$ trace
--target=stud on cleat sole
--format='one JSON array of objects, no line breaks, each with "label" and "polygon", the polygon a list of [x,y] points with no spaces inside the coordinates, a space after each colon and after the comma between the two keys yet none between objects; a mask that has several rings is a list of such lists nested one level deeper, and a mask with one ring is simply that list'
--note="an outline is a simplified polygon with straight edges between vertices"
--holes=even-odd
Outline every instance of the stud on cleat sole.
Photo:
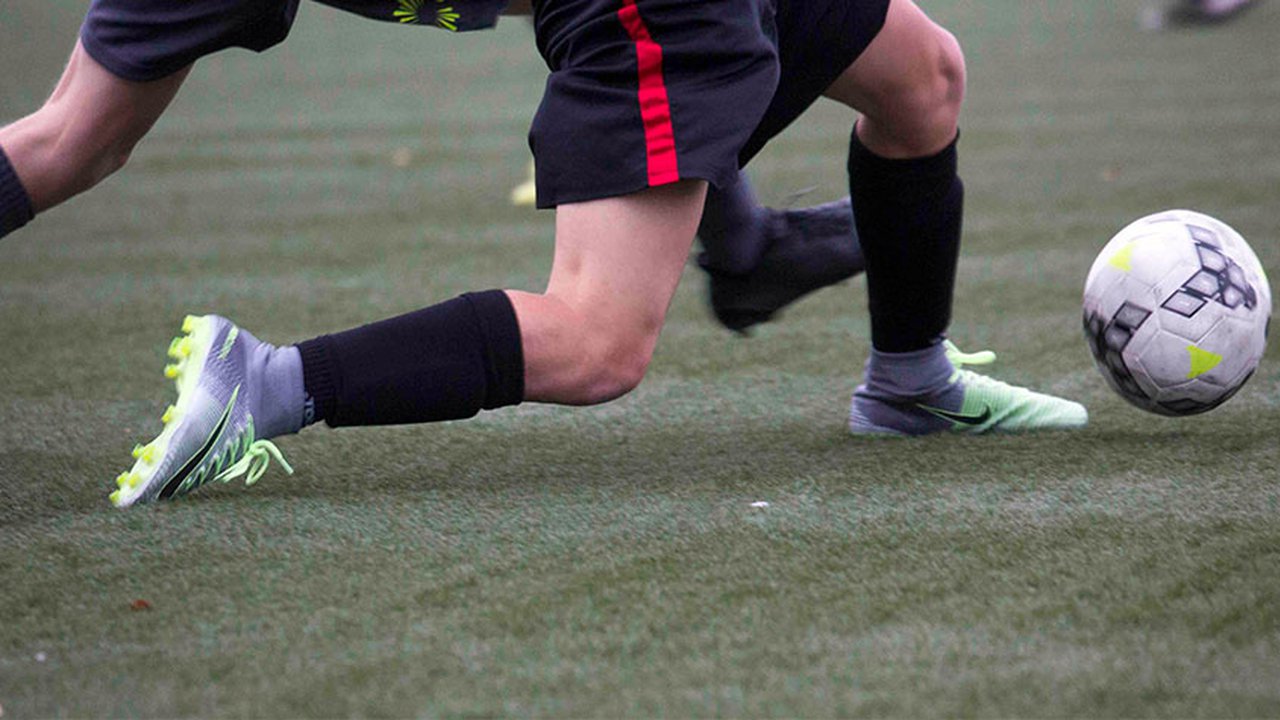
[{"label": "stud on cleat sole", "polygon": [[198,316],[188,315],[184,317],[182,325],[182,331],[185,333],[190,333],[194,331],[200,319]]},{"label": "stud on cleat sole", "polygon": [[167,425],[175,419],[177,414],[176,406],[170,405],[165,411],[161,419],[163,423]]},{"label": "stud on cleat sole", "polygon": [[172,340],[167,350],[167,355],[171,358],[179,360],[189,357],[192,353],[193,349],[193,342],[190,336],[177,337]]}]

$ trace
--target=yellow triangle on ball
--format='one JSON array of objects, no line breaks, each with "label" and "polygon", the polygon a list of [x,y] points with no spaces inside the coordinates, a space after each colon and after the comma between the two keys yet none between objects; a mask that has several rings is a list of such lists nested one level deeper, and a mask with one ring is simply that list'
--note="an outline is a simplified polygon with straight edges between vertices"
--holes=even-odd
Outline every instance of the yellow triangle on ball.
[{"label": "yellow triangle on ball", "polygon": [[1193,345],[1188,345],[1187,348],[1190,359],[1190,370],[1187,376],[1188,379],[1194,379],[1212,370],[1222,362],[1223,356],[1201,349]]},{"label": "yellow triangle on ball", "polygon": [[1136,241],[1130,241],[1124,245],[1108,260],[1108,264],[1124,272],[1130,272],[1132,269],[1132,257]]}]

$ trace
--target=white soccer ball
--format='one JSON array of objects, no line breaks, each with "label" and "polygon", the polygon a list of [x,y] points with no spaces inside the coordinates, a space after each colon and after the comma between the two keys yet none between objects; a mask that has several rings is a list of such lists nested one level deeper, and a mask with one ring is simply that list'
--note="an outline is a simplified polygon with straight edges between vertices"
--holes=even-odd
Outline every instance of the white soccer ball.
[{"label": "white soccer ball", "polygon": [[1235,394],[1254,372],[1264,352],[1272,304],[1269,282],[1257,257],[1240,234],[1218,219],[1187,210],[1173,210],[1141,218],[1118,232],[1103,249],[1090,270],[1084,290],[1084,331],[1098,368],[1114,390],[1137,407],[1163,415],[1189,415],[1212,410]]}]

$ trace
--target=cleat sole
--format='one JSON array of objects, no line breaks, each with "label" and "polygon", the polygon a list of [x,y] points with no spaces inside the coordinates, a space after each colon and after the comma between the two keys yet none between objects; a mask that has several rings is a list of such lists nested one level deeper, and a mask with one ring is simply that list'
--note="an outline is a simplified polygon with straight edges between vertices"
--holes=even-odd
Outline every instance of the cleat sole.
[{"label": "cleat sole", "polygon": [[118,488],[108,496],[112,504],[119,508],[129,507],[143,498],[149,498],[159,492],[154,486],[155,460],[164,456],[170,439],[179,426],[185,404],[184,398],[197,384],[206,359],[213,351],[212,344],[217,325],[209,319],[188,314],[182,322],[182,336],[173,339],[167,349],[168,356],[180,361],[166,366],[165,376],[174,380],[178,391],[178,401],[167,407],[161,418],[164,428],[150,443],[136,445],[132,452],[135,463],[131,469],[115,478]]}]

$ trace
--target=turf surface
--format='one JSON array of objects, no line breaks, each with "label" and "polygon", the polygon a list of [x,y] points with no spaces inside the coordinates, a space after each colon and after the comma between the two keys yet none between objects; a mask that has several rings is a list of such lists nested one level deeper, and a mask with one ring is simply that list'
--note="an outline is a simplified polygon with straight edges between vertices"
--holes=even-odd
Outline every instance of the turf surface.
[{"label": "turf surface", "polygon": [[[841,432],[846,402],[868,345],[862,281],[816,295],[746,342],[715,327],[702,304],[703,280],[691,264],[645,386],[621,402],[587,411],[528,406],[450,425],[334,432],[317,429],[280,442],[299,474],[271,474],[253,488],[214,486],[175,504],[116,512],[105,501],[132,445],[153,435],[173,390],[160,374],[168,341],[185,311],[220,311],[273,342],[291,342],[487,286],[538,289],[551,261],[551,217],[505,205],[527,159],[523,135],[544,75],[521,22],[469,37],[371,23],[305,4],[291,40],[263,57],[237,50],[202,62],[170,111],[120,174],[0,244],[0,705],[7,717],[82,716],[735,715],[1280,716],[1280,353],[1273,347],[1260,372],[1234,401],[1205,417],[1173,421],[1140,414],[1108,392],[1079,335],[1079,292],[1093,255],[1116,229],[1145,212],[1186,205],[1224,217],[1250,238],[1273,277],[1280,277],[1280,112],[1274,47],[1280,7],[1267,3],[1239,23],[1209,32],[1138,33],[1136,1],[926,2],[966,43],[971,80],[962,153],[970,205],[954,335],[965,347],[1001,350],[999,376],[1083,400],[1093,413],[1090,429],[1075,434],[911,441],[855,441]],[[54,83],[84,4],[7,0],[0,7],[0,118],[33,109]],[[752,169],[768,200],[817,184],[807,201],[840,195],[848,113],[824,104],[770,148]]]}]

